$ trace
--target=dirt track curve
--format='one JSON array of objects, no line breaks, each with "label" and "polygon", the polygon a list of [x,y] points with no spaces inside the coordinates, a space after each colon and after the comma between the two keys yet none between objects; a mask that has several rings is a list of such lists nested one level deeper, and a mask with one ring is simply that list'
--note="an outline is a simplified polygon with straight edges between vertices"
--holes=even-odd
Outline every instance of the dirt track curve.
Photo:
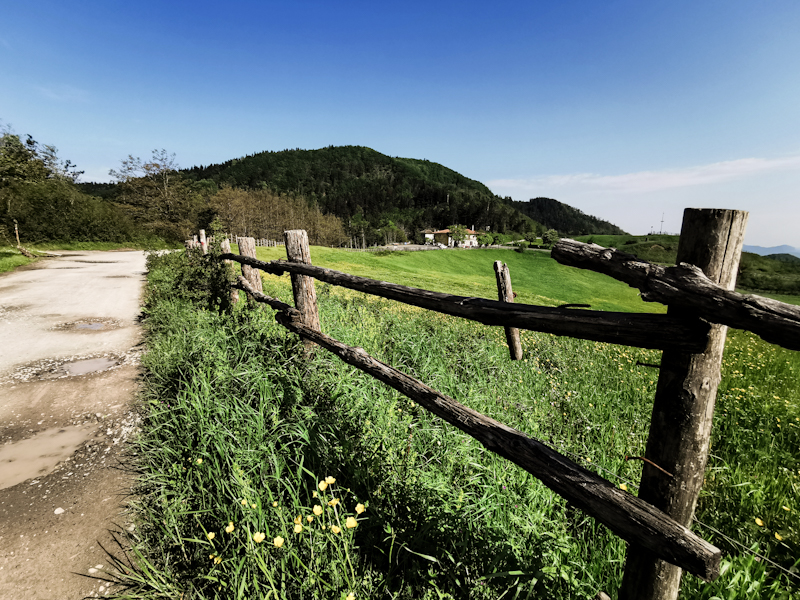
[{"label": "dirt track curve", "polygon": [[0,599],[74,600],[108,594],[108,585],[95,578],[111,567],[102,547],[113,548],[111,532],[128,526],[122,511],[130,485],[130,476],[118,466],[124,439],[137,427],[131,409],[138,376],[140,298],[146,263],[142,252],[131,252],[69,252],[58,258],[44,260],[0,277]]}]

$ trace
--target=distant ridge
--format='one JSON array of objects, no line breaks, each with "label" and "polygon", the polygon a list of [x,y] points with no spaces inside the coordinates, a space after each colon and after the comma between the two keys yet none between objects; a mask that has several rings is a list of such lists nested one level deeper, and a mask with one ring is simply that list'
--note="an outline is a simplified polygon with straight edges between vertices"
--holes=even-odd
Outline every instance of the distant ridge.
[{"label": "distant ridge", "polygon": [[609,222],[587,214],[575,208],[551,198],[538,197],[532,199],[527,202],[519,201],[512,203],[515,208],[532,219],[541,223],[549,229],[556,229],[561,235],[587,235],[594,234],[617,235],[628,235],[625,231]]},{"label": "distant ridge", "polygon": [[788,245],[783,245],[771,247],[767,247],[744,245],[742,250],[745,252],[749,252],[763,256],[766,256],[774,254],[789,254],[800,258],[800,250]]}]

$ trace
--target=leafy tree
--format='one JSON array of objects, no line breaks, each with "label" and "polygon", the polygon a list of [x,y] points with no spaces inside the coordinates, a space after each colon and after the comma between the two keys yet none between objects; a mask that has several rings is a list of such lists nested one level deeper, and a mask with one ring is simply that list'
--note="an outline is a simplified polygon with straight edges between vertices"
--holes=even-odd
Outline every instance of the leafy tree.
[{"label": "leafy tree", "polygon": [[450,231],[450,236],[453,240],[455,245],[461,244],[466,238],[466,226],[455,224],[457,225],[451,225],[448,227]]},{"label": "leafy tree", "polygon": [[554,229],[550,229],[544,233],[542,237],[544,247],[551,248],[559,239],[559,233]]},{"label": "leafy tree", "polygon": [[477,239],[478,243],[482,246],[487,246],[493,243],[493,237],[489,234],[478,234]]},{"label": "leafy tree", "polygon": [[196,192],[191,183],[179,173],[175,155],[163,150],[154,150],[149,161],[130,155],[121,161],[121,167],[117,170],[110,169],[109,173],[119,184],[121,191],[118,201],[125,207],[134,220],[162,237],[169,239],[179,240],[187,238],[194,228],[196,215],[200,202],[200,195]]},{"label": "leafy tree", "polygon": [[530,244],[534,244],[538,239],[538,237],[535,231],[530,231],[525,234],[524,239]]}]

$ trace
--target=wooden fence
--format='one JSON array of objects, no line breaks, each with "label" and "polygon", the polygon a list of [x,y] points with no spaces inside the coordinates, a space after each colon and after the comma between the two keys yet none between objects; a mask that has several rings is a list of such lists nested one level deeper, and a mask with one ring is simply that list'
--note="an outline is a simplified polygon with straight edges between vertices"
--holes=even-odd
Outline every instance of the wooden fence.
[{"label": "wooden fence", "polygon": [[[619,251],[562,239],[551,253],[561,263],[608,274],[641,290],[643,299],[668,304],[668,314],[635,314],[511,304],[513,293],[503,265],[496,265],[500,301],[433,292],[351,275],[311,265],[306,231],[298,230],[284,232],[288,261],[257,261],[253,244],[241,244],[247,255],[222,254],[222,259],[239,262],[244,268],[234,287],[245,291],[252,299],[277,310],[276,320],[311,346],[318,345],[402,393],[495,452],[534,475],[547,486],[630,543],[620,599],[676,599],[682,569],[711,581],[718,576],[722,552],[689,530],[706,465],[714,406],[727,325],[752,331],[771,342],[796,350],[800,349],[800,307],[733,292],[740,255],[747,212],[712,209],[686,209],[675,267],[665,268],[642,261]],[[507,336],[524,329],[618,344],[663,350],[639,497],[631,495],[539,441],[467,407],[410,376],[322,333],[316,303],[313,279],[454,316],[506,328]],[[274,275],[291,274],[296,307],[262,294],[257,269]],[[509,343],[512,359],[521,357],[521,349]]]}]

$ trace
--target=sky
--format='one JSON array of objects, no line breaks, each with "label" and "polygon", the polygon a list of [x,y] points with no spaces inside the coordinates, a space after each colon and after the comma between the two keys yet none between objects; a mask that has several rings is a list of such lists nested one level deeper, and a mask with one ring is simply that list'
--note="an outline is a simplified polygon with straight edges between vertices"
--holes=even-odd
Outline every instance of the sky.
[{"label": "sky", "polygon": [[79,3],[41,0],[6,3],[0,23],[0,120],[17,133],[57,147],[60,155],[85,171],[82,181],[104,181],[128,154],[147,158],[154,149],[168,149],[183,167],[221,162],[261,151],[361,144],[388,155],[432,160],[486,184],[495,193],[518,200],[549,196],[638,234],[659,231],[678,233],[685,207],[749,210],[746,245],[800,245],[800,4],[795,0],[613,1],[579,0],[511,2],[408,0],[402,2],[242,1],[216,2],[83,0]]}]

